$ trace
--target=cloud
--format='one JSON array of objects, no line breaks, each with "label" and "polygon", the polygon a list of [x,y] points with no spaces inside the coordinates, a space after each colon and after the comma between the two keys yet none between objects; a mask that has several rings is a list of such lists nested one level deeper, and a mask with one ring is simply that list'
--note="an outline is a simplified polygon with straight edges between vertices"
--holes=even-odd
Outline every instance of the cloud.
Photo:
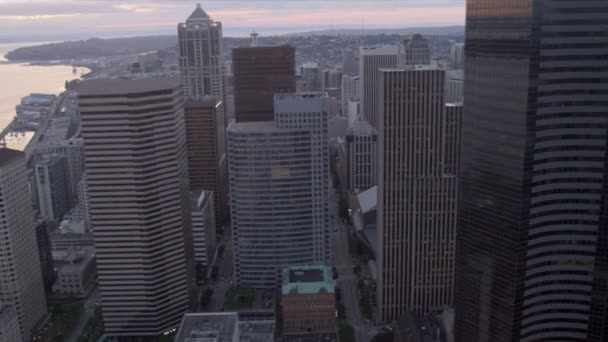
[{"label": "cloud", "polygon": [[130,3],[124,3],[122,4],[117,4],[112,6],[113,8],[125,11],[133,12],[138,13],[150,13],[156,10],[155,6],[149,5],[144,5],[144,6],[136,4]]},{"label": "cloud", "polygon": [[85,13],[64,13],[62,14],[45,14],[23,15],[0,15],[0,20],[19,21],[33,21],[54,20],[65,19],[86,16],[94,16],[97,14]]}]

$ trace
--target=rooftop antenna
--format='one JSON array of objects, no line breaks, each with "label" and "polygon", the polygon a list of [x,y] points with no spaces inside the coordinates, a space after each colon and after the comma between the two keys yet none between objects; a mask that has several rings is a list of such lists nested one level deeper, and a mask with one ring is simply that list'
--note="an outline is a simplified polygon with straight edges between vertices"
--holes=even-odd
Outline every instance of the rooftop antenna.
[{"label": "rooftop antenna", "polygon": [[253,31],[250,35],[251,39],[250,44],[251,47],[257,47],[258,41],[259,33],[256,32],[254,28]]}]

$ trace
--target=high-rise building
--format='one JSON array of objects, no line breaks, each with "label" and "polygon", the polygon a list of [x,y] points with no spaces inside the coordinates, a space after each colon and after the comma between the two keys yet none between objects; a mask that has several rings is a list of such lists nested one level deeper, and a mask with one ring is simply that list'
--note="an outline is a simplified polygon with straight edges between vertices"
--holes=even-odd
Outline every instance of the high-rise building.
[{"label": "high-rise building", "polygon": [[278,93],[285,93],[294,92],[296,87],[295,64],[295,49],[291,46],[270,46],[268,47],[259,47],[237,48],[233,49],[233,60],[235,100],[235,118],[236,122],[270,121],[274,119],[273,107],[274,95]]},{"label": "high-rise building", "polygon": [[402,40],[400,47],[400,64],[403,66],[426,65],[431,65],[431,58],[430,49],[427,41],[422,35],[418,34],[414,34],[409,37]]},{"label": "high-rise building", "polygon": [[418,67],[405,69],[380,69],[379,83],[378,142],[378,191],[377,216],[378,254],[377,302],[381,321],[392,322],[408,311],[412,311],[419,317],[452,303],[453,289],[455,241],[457,218],[458,178],[459,116],[461,111],[447,108],[444,100],[445,84],[445,71],[431,67]]},{"label": "high-rise building", "polygon": [[330,99],[323,93],[303,93],[301,94],[279,94],[275,96],[275,121],[279,129],[305,129],[310,131],[311,137],[312,169],[313,180],[312,184],[313,200],[313,228],[315,244],[314,257],[316,263],[329,262],[331,256],[330,235],[329,190],[329,163],[329,145],[328,126]]},{"label": "high-rise building", "polygon": [[78,87],[88,195],[90,224],[94,233],[99,285],[106,334],[113,337],[157,336],[177,327],[184,313],[192,309],[195,302],[196,288],[191,226],[191,207],[188,174],[183,91],[180,80],[174,76],[142,79],[97,79],[80,82]]},{"label": "high-rise building", "polygon": [[19,326],[19,322],[17,314],[15,308],[11,305],[6,305],[0,304],[0,342],[17,342],[23,340],[20,331]]},{"label": "high-rise building", "polygon": [[185,23],[178,24],[178,35],[179,63],[182,76],[185,97],[195,99],[205,96],[212,95],[223,101],[224,90],[223,81],[222,26],[220,22],[215,22],[198,4],[195,10],[187,19]]},{"label": "high-rise building", "polygon": [[66,160],[63,156],[57,155],[44,156],[45,157],[34,165],[34,172],[36,184],[35,187],[38,198],[38,203],[41,217],[45,219],[59,221],[63,220],[63,216],[70,208],[70,201],[69,186],[67,176]]},{"label": "high-rise building", "polygon": [[463,124],[461,200],[459,218],[455,299],[457,341],[607,341],[608,300],[608,232],[606,228],[608,208],[608,134],[608,120],[606,47],[608,2],[571,0],[516,1],[472,0],[467,2],[465,93]]},{"label": "high-rise building", "polygon": [[348,49],[342,50],[342,69],[343,75],[348,76],[359,76],[358,58],[356,50]]},{"label": "high-rise building", "polygon": [[464,99],[464,70],[447,70],[446,95],[446,102],[451,103],[463,103]]},{"label": "high-rise building", "polygon": [[454,69],[464,69],[464,55],[465,57],[464,51],[465,51],[464,47],[464,43],[459,43],[454,41],[450,41],[450,56],[451,68]]},{"label": "high-rise building", "polygon": [[358,76],[348,76],[346,75],[342,77],[341,86],[341,102],[342,100],[341,108],[343,116],[347,116],[348,108],[348,101],[358,101],[360,96],[360,82]]},{"label": "high-rise building", "polygon": [[0,245],[0,281],[2,285],[0,289],[0,303],[11,306],[15,309],[18,320],[18,325],[23,341],[29,341],[32,331],[46,313],[46,300],[36,236],[34,216],[31,195],[29,191],[25,156],[23,152],[2,148],[0,152],[0,212],[2,216],[0,223],[0,233],[3,241]]},{"label": "high-rise building", "polygon": [[353,193],[364,191],[376,185],[377,149],[376,141],[377,137],[376,131],[368,122],[363,119],[358,119],[348,127],[346,138],[348,181],[348,189]]},{"label": "high-rise building", "polygon": [[317,63],[312,62],[308,62],[303,64],[301,68],[302,79],[304,83],[304,91],[313,92],[323,91],[324,85],[323,74],[321,69]]},{"label": "high-rise building", "polygon": [[186,135],[188,154],[188,166],[191,191],[198,191],[206,190],[213,191],[215,210],[216,228],[221,229],[226,221],[229,210],[227,200],[228,191],[227,174],[227,166],[225,140],[226,133],[224,115],[225,111],[220,108],[224,105],[214,97],[209,96],[194,100],[186,100],[185,111]]},{"label": "high-rise building", "polygon": [[216,235],[215,218],[214,199],[212,191],[192,191],[192,225],[193,237],[194,255],[196,263],[204,267],[209,267],[216,249]]},{"label": "high-rise building", "polygon": [[364,118],[375,128],[376,126],[376,113],[378,109],[378,91],[378,68],[392,68],[397,66],[398,60],[399,47],[395,45],[382,45],[384,46],[364,47],[360,47],[359,58],[360,94],[360,115]]},{"label": "high-rise building", "polygon": [[35,230],[36,232],[36,239],[38,250],[44,287],[47,294],[50,294],[52,290],[52,286],[55,280],[55,275],[49,231],[49,226],[55,226],[46,221],[42,221],[37,223]]},{"label": "high-rise building", "polygon": [[327,124],[326,97],[316,94],[278,94],[275,100],[276,121],[233,123],[228,131],[231,204],[236,281],[239,285],[261,288],[275,288],[282,268],[289,266],[322,263],[329,261],[330,254],[329,225],[329,154]]}]

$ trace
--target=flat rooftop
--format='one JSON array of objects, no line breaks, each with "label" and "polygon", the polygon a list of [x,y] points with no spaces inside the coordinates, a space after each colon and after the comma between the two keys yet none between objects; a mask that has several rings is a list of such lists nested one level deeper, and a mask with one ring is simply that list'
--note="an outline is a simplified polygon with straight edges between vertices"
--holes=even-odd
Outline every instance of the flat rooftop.
[{"label": "flat rooftop", "polygon": [[283,269],[282,276],[282,294],[286,295],[294,291],[300,294],[314,294],[318,293],[323,289],[330,293],[336,292],[332,277],[332,273],[330,267],[323,265],[311,265],[309,266],[294,266]]},{"label": "flat rooftop", "polygon": [[186,314],[183,318],[174,341],[177,342],[194,342],[198,341],[211,342],[231,342],[235,333],[238,335],[238,317],[236,313],[229,313],[223,312],[221,313],[196,313]]}]

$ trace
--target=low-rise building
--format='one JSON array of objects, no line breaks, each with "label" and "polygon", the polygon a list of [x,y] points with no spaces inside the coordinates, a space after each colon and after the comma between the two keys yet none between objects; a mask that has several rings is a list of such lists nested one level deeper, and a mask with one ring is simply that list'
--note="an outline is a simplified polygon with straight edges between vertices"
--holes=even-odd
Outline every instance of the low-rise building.
[{"label": "low-rise building", "polygon": [[76,248],[94,247],[94,238],[92,233],[88,230],[86,221],[80,220],[71,220],[67,219],[62,221],[58,228],[49,233],[49,237],[51,249],[52,252],[63,251]]},{"label": "low-rise building", "polygon": [[327,266],[320,265],[312,266],[296,266],[285,268],[282,274],[282,305],[283,334],[289,334],[335,332],[336,320],[335,291],[335,286],[333,282],[331,269]]},{"label": "low-rise building", "polygon": [[21,333],[20,333],[18,317],[14,307],[10,305],[0,305],[0,342],[9,342],[22,341]]},{"label": "low-rise building", "polygon": [[67,296],[79,298],[86,298],[93,289],[97,280],[97,274],[94,249],[90,248],[72,249],[65,251],[58,251],[53,253],[53,257],[56,267],[57,279],[53,287],[53,292],[58,295],[63,296]]},{"label": "low-rise building", "polygon": [[218,313],[191,313],[185,315],[181,323],[174,341],[177,342],[189,342],[193,341],[212,342],[240,342],[239,329],[239,322],[237,313],[225,312]]}]

